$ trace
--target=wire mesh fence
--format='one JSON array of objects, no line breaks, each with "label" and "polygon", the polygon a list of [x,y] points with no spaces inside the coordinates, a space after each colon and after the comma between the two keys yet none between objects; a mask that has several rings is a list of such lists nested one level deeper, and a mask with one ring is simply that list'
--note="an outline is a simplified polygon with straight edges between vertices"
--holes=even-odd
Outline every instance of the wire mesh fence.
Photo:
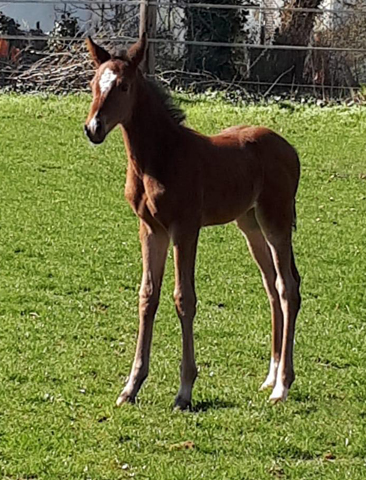
[{"label": "wire mesh fence", "polygon": [[0,87],[18,90],[46,90],[57,92],[87,89],[92,71],[84,46],[84,37],[90,34],[111,49],[125,47],[137,39],[141,28],[140,20],[141,4],[154,10],[154,27],[149,33],[149,44],[154,56],[154,73],[172,87],[183,86],[203,91],[208,88],[234,90],[245,95],[308,95],[327,98],[360,97],[366,82],[366,6],[363,0],[232,0],[226,4],[219,0],[200,1],[186,0],[115,0],[89,1],[73,0],[61,2],[57,0],[5,0],[0,3]]}]

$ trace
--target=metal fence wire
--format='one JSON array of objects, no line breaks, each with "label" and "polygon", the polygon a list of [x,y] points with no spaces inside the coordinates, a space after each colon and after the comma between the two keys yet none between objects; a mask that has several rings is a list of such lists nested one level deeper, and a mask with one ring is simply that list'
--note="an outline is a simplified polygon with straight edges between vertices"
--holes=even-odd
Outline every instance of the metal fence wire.
[{"label": "metal fence wire", "polygon": [[[307,94],[318,97],[358,97],[366,83],[366,5],[364,0],[233,0],[226,4],[221,1],[139,0],[66,1],[52,0],[4,0],[0,6],[0,87],[21,91],[34,90],[46,90],[56,92],[74,91],[87,88],[93,71],[86,53],[84,39],[91,33],[97,41],[112,49],[126,47],[138,38],[140,32],[147,29],[149,37],[149,54],[148,73],[159,77],[172,87],[183,86],[203,91],[209,88],[241,91],[245,94],[268,95],[278,93],[286,95]],[[27,16],[34,20],[38,13],[39,19],[30,28]]]}]

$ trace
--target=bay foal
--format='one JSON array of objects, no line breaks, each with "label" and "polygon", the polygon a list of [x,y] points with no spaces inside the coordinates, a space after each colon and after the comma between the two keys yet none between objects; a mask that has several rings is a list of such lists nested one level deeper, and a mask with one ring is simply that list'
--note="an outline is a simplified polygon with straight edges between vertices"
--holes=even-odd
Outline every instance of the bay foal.
[{"label": "bay foal", "polygon": [[300,172],[298,157],[294,148],[278,135],[267,128],[259,127],[236,126],[208,138],[182,125],[184,114],[151,82],[145,79],[138,67],[144,56],[146,37],[144,36],[123,55],[113,56],[88,38],[87,46],[97,69],[92,83],[93,99],[89,115],[86,121],[85,132],[93,143],[101,143],[116,124],[121,126],[128,157],[127,177],[125,195],[132,208],[140,219],[140,237],[142,248],[143,272],[139,304],[140,323],[135,357],[129,379],[116,403],[133,402],[148,372],[154,318],[157,308],[168,247],[171,239],[174,247],[175,279],[174,297],[177,313],[181,323],[183,339],[180,388],[174,405],[181,409],[190,408],[192,388],[197,375],[194,353],[193,322],[196,310],[194,275],[197,242],[201,227],[235,221],[245,236],[250,250],[262,274],[263,281],[270,303],[272,319],[272,351],[269,372],[261,388],[272,388],[271,402],[284,401],[294,379],[293,360],[293,348],[295,321],[300,307],[299,276],[295,264],[292,246],[292,228],[295,223],[295,198]]}]

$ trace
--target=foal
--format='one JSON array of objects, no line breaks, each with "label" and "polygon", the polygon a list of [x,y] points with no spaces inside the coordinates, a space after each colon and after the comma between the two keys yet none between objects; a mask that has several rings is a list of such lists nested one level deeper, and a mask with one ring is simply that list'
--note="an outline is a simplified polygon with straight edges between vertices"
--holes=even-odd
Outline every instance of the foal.
[{"label": "foal", "polygon": [[93,101],[85,126],[85,133],[93,143],[102,143],[106,136],[117,124],[121,126],[128,157],[128,164],[125,196],[140,220],[140,238],[142,247],[143,273],[139,299],[139,314],[140,320],[136,354],[128,382],[117,400],[117,405],[127,402],[133,402],[148,372],[153,323],[158,304],[167,251],[171,239],[174,247],[175,279],[174,299],[182,330],[181,384],[174,405],[181,409],[190,408],[192,388],[197,375],[194,353],[193,322],[196,310],[194,275],[197,242],[201,227],[235,221],[245,236],[250,250],[262,274],[263,282],[270,302],[272,321],[272,349],[269,373],[261,388],[273,388],[270,399],[273,403],[284,400],[294,379],[293,360],[293,347],[295,323],[300,306],[300,278],[295,264],[292,246],[292,228],[295,224],[295,198],[300,170],[297,153],[285,140],[271,130],[261,127],[236,126],[208,138],[182,125],[184,114],[151,82],[145,79],[138,68],[144,56],[146,35],[121,56],[112,56],[89,38],[86,44],[97,69],[92,83]]}]

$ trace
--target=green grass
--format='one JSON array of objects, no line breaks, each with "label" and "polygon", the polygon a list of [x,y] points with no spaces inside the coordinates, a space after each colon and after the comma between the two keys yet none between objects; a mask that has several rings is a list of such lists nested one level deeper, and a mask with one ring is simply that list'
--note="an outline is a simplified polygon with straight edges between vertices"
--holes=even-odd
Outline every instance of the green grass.
[{"label": "green grass", "polygon": [[[208,134],[237,123],[264,124],[281,133],[298,149],[303,167],[298,199],[298,229],[294,241],[298,266],[303,279],[302,289],[303,303],[297,329],[295,356],[296,379],[286,404],[273,407],[267,401],[269,395],[257,391],[267,372],[270,350],[270,312],[257,270],[237,229],[232,225],[202,230],[197,263],[198,312],[195,324],[197,362],[201,370],[194,391],[194,413],[172,412],[171,407],[179,383],[180,329],[172,301],[173,266],[170,252],[155,331],[150,375],[135,406],[113,407],[133,360],[137,328],[137,300],[141,269],[137,221],[123,197],[126,161],[120,132],[114,132],[100,148],[93,148],[85,139],[81,129],[89,107],[89,97],[48,98],[4,95],[0,99],[1,142],[0,171],[0,470],[2,479],[77,479],[110,480],[130,478],[194,480],[199,478],[227,480],[290,479],[366,479],[366,221],[366,108],[357,107],[304,107],[291,104],[235,107],[218,100],[202,101],[179,97],[192,127]],[[184,448],[187,441],[193,442],[193,448]]]}]

